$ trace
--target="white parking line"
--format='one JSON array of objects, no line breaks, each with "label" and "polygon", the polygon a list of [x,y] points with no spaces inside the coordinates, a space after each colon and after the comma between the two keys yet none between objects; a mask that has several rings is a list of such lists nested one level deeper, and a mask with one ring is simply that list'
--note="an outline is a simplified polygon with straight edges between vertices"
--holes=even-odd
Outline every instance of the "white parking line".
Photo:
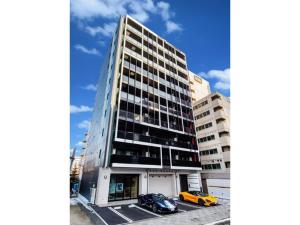
[{"label": "white parking line", "polygon": [[133,221],[124,215],[117,211],[111,207],[108,207],[109,211],[110,210],[124,219],[128,222],[130,223],[133,222]]},{"label": "white parking line", "polygon": [[82,204],[83,206],[89,210],[94,214],[106,225],[108,225],[108,224],[95,210],[91,207],[87,205],[86,204],[83,200],[82,202],[82,199],[78,198],[78,199]]},{"label": "white parking line", "polygon": [[177,203],[183,205],[191,207],[200,209],[201,207],[196,206],[189,204],[184,203],[182,202],[178,202],[177,200]]},{"label": "white parking line", "polygon": [[155,213],[142,208],[136,205],[132,206],[135,207],[150,214],[154,215],[158,217],[163,217],[160,215]]}]

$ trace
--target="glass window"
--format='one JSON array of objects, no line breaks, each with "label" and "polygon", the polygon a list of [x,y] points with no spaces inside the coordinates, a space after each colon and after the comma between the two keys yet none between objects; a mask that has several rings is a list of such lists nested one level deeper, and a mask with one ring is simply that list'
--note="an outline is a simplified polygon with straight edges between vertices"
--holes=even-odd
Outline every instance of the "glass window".
[{"label": "glass window", "polygon": [[131,174],[111,174],[109,189],[109,194],[108,201],[122,200],[125,199],[133,199],[137,198],[138,192],[138,183],[139,175]]}]

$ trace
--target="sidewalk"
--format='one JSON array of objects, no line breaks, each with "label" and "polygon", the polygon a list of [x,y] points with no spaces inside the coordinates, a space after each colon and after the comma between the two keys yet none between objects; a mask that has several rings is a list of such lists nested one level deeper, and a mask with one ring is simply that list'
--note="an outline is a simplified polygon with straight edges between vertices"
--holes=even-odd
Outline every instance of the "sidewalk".
[{"label": "sidewalk", "polygon": [[94,225],[87,214],[81,209],[79,205],[77,205],[73,204],[75,205],[70,205],[70,225]]}]

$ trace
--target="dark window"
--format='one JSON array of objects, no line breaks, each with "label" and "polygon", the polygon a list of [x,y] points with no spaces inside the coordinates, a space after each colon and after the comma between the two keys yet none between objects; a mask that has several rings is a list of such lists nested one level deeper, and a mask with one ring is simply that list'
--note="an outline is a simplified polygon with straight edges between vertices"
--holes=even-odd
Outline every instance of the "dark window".
[{"label": "dark window", "polygon": [[139,175],[123,174],[111,174],[110,178],[109,193],[108,201],[112,201],[129,199],[133,199],[137,198],[138,192]]}]

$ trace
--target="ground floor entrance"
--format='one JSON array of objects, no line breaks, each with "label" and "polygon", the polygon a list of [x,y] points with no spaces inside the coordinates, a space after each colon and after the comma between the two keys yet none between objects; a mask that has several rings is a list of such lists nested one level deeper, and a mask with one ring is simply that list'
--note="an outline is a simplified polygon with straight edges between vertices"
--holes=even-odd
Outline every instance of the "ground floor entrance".
[{"label": "ground floor entrance", "polygon": [[188,182],[187,175],[183,174],[181,174],[180,177],[180,182],[181,192],[188,191]]},{"label": "ground floor entrance", "polygon": [[149,177],[149,193],[160,193],[168,197],[174,195],[174,176],[170,174],[150,174]]},{"label": "ground floor entrance", "polygon": [[139,175],[133,174],[111,174],[110,177],[109,192],[108,201],[112,201],[123,200],[133,199],[137,198],[138,194],[139,179]]}]

